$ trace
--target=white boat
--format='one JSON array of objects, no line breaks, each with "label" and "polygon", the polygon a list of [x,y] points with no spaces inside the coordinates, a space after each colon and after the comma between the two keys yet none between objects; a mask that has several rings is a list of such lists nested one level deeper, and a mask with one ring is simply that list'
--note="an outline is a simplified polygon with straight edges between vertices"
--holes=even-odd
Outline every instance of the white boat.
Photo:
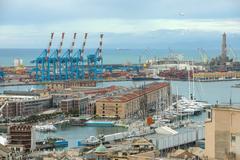
[{"label": "white boat", "polygon": [[79,147],[80,146],[94,146],[98,144],[100,144],[101,140],[100,142],[100,138],[99,140],[98,138],[94,136],[90,136],[89,138],[85,139],[84,139],[77,141]]},{"label": "white boat", "polygon": [[37,131],[43,132],[47,132],[52,131],[52,132],[57,130],[57,129],[54,125],[50,124],[45,124],[47,125],[36,125],[35,128]]}]

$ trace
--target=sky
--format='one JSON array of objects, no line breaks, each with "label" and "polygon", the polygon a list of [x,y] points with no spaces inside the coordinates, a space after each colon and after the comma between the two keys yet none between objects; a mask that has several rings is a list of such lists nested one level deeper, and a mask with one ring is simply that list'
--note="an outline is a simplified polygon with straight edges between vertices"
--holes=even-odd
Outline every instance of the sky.
[{"label": "sky", "polygon": [[194,47],[201,43],[208,47],[212,41],[213,47],[217,47],[221,40],[221,33],[226,32],[229,36],[229,40],[233,46],[238,47],[240,43],[240,0],[0,0],[0,48],[46,48],[50,37],[51,31],[55,33],[53,47],[58,47],[60,39],[61,31],[66,33],[64,44],[65,48],[69,48],[74,31],[78,33],[77,43],[80,47],[84,31],[89,33],[88,47],[97,47],[100,33],[104,33],[104,44],[106,48],[141,48],[150,47],[155,48],[188,46],[194,43]]}]

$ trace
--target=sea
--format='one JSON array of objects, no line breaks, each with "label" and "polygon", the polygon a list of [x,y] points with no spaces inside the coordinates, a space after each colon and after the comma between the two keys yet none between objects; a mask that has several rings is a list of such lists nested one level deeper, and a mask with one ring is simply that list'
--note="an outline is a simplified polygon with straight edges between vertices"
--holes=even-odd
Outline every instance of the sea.
[{"label": "sea", "polygon": [[[186,60],[194,60],[201,61],[201,53],[199,53],[198,49],[181,49],[171,50],[166,47],[167,48],[159,49],[103,49],[102,55],[104,64],[136,64],[140,62],[143,63],[147,60],[151,59],[167,57],[175,55],[177,55],[182,58]],[[14,59],[19,58],[23,60],[23,64],[26,66],[32,65],[31,61],[37,58],[43,51],[43,49],[0,49],[0,66],[6,66],[13,65]],[[216,48],[209,48],[211,49],[206,49],[206,52],[209,58],[209,59],[216,56],[220,54],[220,49]],[[87,55],[95,53],[95,49],[86,49],[84,56],[86,59]],[[235,53],[239,53],[239,49],[235,49]],[[63,49],[62,53],[64,53],[67,49]]]},{"label": "sea", "polygon": [[[178,94],[187,97],[189,96],[189,93],[193,93],[197,100],[207,101],[208,103],[215,104],[229,104],[231,100],[232,104],[240,105],[240,88],[233,88],[232,86],[235,84],[240,83],[240,81],[232,81],[210,82],[195,82],[193,86],[193,84],[186,81],[168,81],[171,85],[171,92],[174,94]],[[162,58],[171,55],[168,49],[153,49],[149,50],[143,49],[136,49],[132,50],[126,49],[104,49],[103,54],[104,64],[125,64],[130,63],[134,64],[139,63],[139,58],[143,62],[148,59],[158,58]],[[69,147],[77,147],[77,140],[83,139],[91,136],[95,136],[101,134],[109,134],[124,131],[124,128],[112,127],[76,127],[71,126],[66,128],[59,128],[56,132],[52,133],[38,133],[37,137],[43,138],[50,137],[54,136],[61,137],[69,141]],[[31,65],[30,61],[37,57],[41,53],[42,49],[0,49],[0,66],[6,66],[13,65],[13,60],[16,58],[22,58],[25,65]],[[142,81],[138,82],[130,81],[121,81],[117,82],[101,82],[97,83],[97,87],[101,88],[111,86],[113,85],[129,87],[136,87],[153,82],[151,81]],[[186,50],[182,49],[177,51],[186,59],[191,60],[196,60],[200,61],[200,54],[195,50]],[[23,90],[25,91],[37,88],[44,88],[44,86],[36,85],[32,85],[28,86],[16,86],[0,87],[0,94],[5,90]],[[196,121],[204,121],[206,116],[204,112],[202,115],[191,118]],[[209,57],[213,57],[217,56],[221,52],[217,49],[214,49],[208,52],[211,53]],[[87,50],[85,56],[90,53],[94,53],[94,50]]]}]

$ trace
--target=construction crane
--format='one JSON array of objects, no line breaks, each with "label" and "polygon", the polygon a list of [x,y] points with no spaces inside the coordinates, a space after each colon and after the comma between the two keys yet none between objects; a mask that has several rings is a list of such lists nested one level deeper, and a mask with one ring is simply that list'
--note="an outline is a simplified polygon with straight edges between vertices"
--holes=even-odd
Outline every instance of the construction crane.
[{"label": "construction crane", "polygon": [[229,45],[229,47],[227,49],[227,53],[232,56],[232,58],[233,62],[237,62],[238,60],[237,54],[236,53],[234,49]]},{"label": "construction crane", "polygon": [[99,46],[96,51],[95,54],[91,54],[87,56],[88,68],[88,75],[89,79],[95,80],[97,79],[101,79],[103,74],[103,63],[102,50],[103,38],[103,34],[100,34],[100,37]]}]

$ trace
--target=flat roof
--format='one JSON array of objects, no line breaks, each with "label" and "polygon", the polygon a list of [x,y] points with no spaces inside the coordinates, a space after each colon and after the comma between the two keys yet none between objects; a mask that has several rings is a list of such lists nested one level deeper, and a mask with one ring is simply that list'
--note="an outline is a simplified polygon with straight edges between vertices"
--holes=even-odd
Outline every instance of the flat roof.
[{"label": "flat roof", "polygon": [[121,94],[109,97],[102,98],[97,100],[96,102],[108,102],[113,103],[126,102],[141,96],[145,94],[147,94],[157,90],[161,88],[163,88],[169,86],[169,83],[163,82],[159,83],[159,82],[155,83],[152,83],[147,85],[143,87],[143,89],[136,88],[129,92],[124,94]]},{"label": "flat roof", "polygon": [[225,104],[227,105],[223,104],[218,104],[220,105],[216,105],[212,108],[218,110],[236,110],[240,111],[240,105],[236,105],[232,104],[234,105],[227,104],[229,105]]}]

